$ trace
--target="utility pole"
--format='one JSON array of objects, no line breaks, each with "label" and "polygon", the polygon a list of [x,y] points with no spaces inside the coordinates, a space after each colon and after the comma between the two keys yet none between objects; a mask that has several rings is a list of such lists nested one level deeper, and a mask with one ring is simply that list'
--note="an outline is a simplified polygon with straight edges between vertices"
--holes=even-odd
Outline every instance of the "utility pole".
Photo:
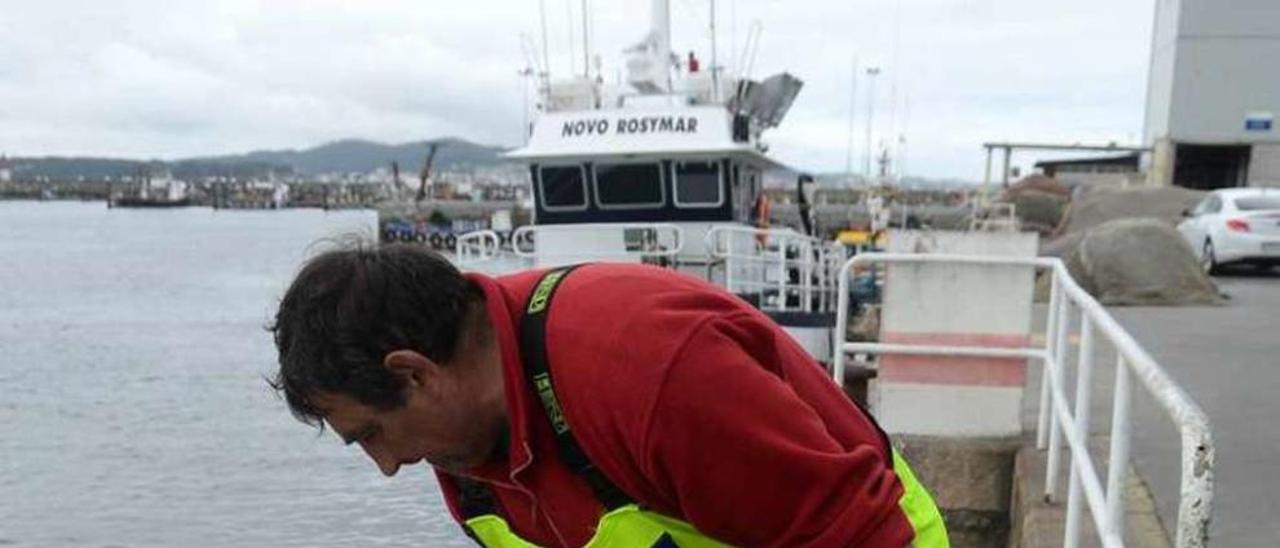
[{"label": "utility pole", "polygon": [[864,161],[863,172],[865,177],[870,180],[871,174],[872,152],[872,129],[874,117],[875,89],[876,76],[880,75],[881,69],[878,67],[870,67],[866,70],[869,80],[868,109],[866,123],[866,131],[864,147]]}]

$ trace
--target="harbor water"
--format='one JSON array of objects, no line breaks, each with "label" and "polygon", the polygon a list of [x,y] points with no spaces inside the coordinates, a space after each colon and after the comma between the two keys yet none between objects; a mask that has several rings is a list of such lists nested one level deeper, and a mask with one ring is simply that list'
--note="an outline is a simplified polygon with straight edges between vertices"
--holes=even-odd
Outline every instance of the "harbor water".
[{"label": "harbor water", "polygon": [[396,478],[384,478],[357,447],[346,447],[330,432],[320,433],[295,421],[264,380],[275,368],[274,346],[265,328],[287,283],[319,239],[345,233],[375,234],[376,217],[371,211],[215,211],[204,208],[165,210],[108,210],[102,202],[0,202],[0,546],[168,547],[173,546],[470,546],[470,542],[447,516],[430,470],[421,465],[402,469]]}]

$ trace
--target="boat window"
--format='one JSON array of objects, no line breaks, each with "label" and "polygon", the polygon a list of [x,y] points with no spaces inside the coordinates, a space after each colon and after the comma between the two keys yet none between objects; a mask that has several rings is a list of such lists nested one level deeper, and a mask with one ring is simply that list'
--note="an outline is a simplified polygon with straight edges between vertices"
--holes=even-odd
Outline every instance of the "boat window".
[{"label": "boat window", "polygon": [[719,207],[723,202],[723,184],[719,162],[711,161],[690,161],[686,162],[676,161],[673,166],[675,185],[675,204],[680,207]]},{"label": "boat window", "polygon": [[1280,210],[1280,194],[1273,196],[1258,196],[1238,198],[1235,201],[1236,208],[1242,211],[1269,210]]},{"label": "boat window", "polygon": [[593,168],[597,204],[603,209],[637,209],[663,206],[664,200],[660,163],[595,164]]},{"label": "boat window", "polygon": [[548,166],[540,168],[539,175],[541,190],[542,206],[549,211],[582,210],[587,208],[584,169],[576,164],[566,166]]}]

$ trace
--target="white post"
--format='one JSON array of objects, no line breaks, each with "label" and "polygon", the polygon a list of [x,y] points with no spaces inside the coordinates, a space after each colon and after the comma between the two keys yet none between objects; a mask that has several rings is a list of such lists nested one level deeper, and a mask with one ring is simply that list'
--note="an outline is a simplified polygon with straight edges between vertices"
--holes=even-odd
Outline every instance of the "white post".
[{"label": "white post", "polygon": [[[1049,430],[1049,419],[1052,414],[1050,393],[1051,379],[1050,380],[1051,370],[1048,364],[1049,359],[1041,362],[1041,393],[1039,411],[1037,435],[1037,449],[1042,450],[1047,447]],[[1051,295],[1049,304],[1045,332],[1045,351],[1052,361],[1057,362],[1061,359],[1054,355],[1055,343],[1057,336],[1057,324],[1058,316],[1056,312],[1059,306],[1060,290],[1057,274],[1052,269],[1048,269],[1046,273],[1050,276],[1051,284]]]},{"label": "white post", "polygon": [[[733,250],[734,242],[733,233],[727,233],[721,232],[729,235],[729,241],[723,254],[725,273],[725,284],[729,291],[736,293],[734,283],[733,271],[735,264],[735,254]],[[718,232],[712,242],[712,253],[719,252],[721,241]]]},{"label": "white post", "polygon": [[[1054,387],[1062,387],[1065,377],[1067,345],[1070,334],[1070,314],[1071,302],[1065,292],[1060,296],[1058,304],[1055,343],[1056,349],[1053,354],[1053,361],[1052,382]],[[1059,466],[1061,458],[1062,426],[1056,412],[1050,409],[1050,429],[1045,486],[1045,502],[1052,502],[1056,494],[1056,489]],[[1059,274],[1055,266],[1055,277]]]},{"label": "white post", "polygon": [[836,324],[833,336],[833,350],[832,369],[833,377],[837,385],[843,389],[844,383],[844,366],[845,352],[844,347],[848,321],[849,295],[848,278],[856,257],[847,260],[838,271],[837,289]]},{"label": "white post", "polygon": [[787,281],[788,278],[785,240],[780,239],[776,244],[778,251],[778,287],[779,295],[778,310],[782,311],[786,311]]},{"label": "white post", "polygon": [[800,260],[800,266],[802,305],[802,310],[806,312],[813,312],[812,302],[813,292],[813,269],[814,259],[812,253],[811,241],[806,239],[801,241],[800,249],[802,253]]},{"label": "white post", "polygon": [[1130,429],[1129,416],[1131,393],[1129,386],[1130,376],[1127,363],[1123,356],[1119,356],[1116,365],[1108,477],[1107,490],[1107,534],[1124,535],[1124,495],[1129,456]]},{"label": "white post", "polygon": [[[1083,314],[1080,344],[1078,351],[1078,365],[1075,404],[1073,414],[1075,419],[1073,428],[1080,443],[1084,445],[1084,452],[1088,451],[1091,383],[1093,326],[1088,314]],[[1081,464],[1073,457],[1071,461],[1065,527],[1065,548],[1077,548],[1079,544],[1083,500],[1081,470]]]}]

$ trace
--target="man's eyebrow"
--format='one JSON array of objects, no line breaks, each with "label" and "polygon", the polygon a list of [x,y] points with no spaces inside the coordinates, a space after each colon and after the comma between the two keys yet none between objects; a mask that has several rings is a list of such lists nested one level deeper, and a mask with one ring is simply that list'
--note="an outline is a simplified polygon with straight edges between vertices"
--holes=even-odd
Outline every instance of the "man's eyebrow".
[{"label": "man's eyebrow", "polygon": [[357,429],[354,433],[349,435],[341,432],[337,432],[344,442],[344,445],[350,445],[369,435],[375,426],[370,423],[366,423],[366,424]]}]

